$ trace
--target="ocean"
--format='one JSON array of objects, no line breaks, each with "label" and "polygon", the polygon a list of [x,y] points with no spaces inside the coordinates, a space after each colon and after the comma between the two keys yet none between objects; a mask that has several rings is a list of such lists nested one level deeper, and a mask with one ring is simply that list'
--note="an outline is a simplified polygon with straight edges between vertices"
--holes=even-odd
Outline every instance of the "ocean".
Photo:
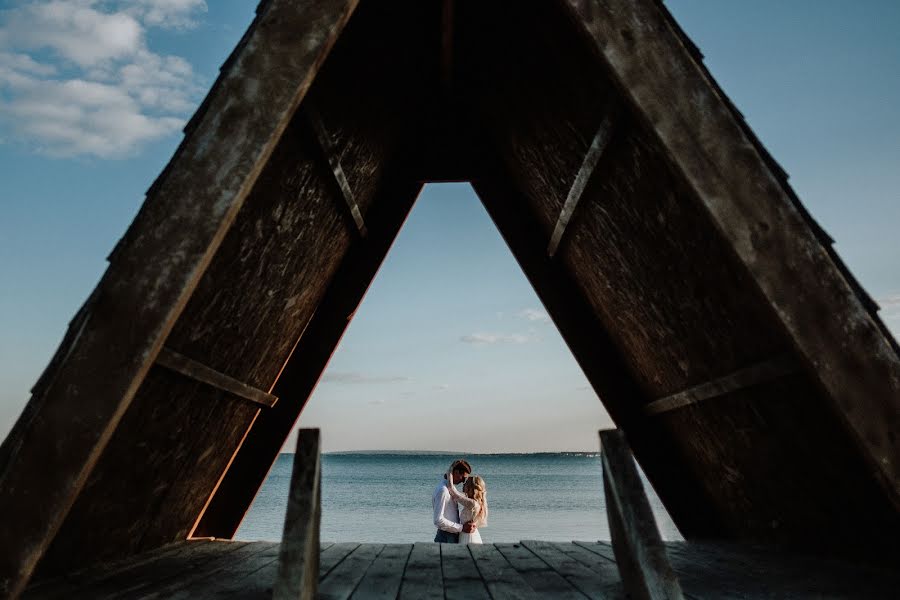
[{"label": "ocean", "polygon": [[[322,455],[322,517],[320,537],[321,541],[390,542],[432,541],[435,533],[432,523],[431,494],[453,458],[467,458],[475,472],[486,480],[490,511],[489,524],[480,531],[485,542],[517,542],[524,539],[558,541],[610,539],[603,493],[599,453],[500,454],[479,455],[392,453],[336,453]],[[293,458],[292,454],[282,454],[278,458],[237,533],[235,539],[277,541],[281,539]],[[645,486],[663,538],[670,540],[683,539],[645,478]]]}]

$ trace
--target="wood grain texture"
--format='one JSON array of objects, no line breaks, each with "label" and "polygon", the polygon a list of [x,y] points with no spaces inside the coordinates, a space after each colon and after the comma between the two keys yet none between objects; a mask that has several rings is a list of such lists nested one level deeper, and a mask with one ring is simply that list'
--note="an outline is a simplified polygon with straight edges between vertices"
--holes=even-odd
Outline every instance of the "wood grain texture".
[{"label": "wood grain texture", "polygon": [[649,502],[624,434],[621,430],[600,430],[600,436],[604,489],[613,547],[624,587],[631,597],[649,600],[659,600],[666,599],[679,600],[683,598],[680,584],[671,567]]},{"label": "wood grain texture", "polygon": [[[93,296],[77,334],[59,352],[52,369],[0,450],[0,544],[7,549],[0,558],[0,594],[20,593],[83,486],[165,340],[239,210],[262,167],[356,3],[352,0],[301,3],[271,0],[246,38],[246,45],[207,99],[207,109],[177,152],[173,167],[144,205]],[[215,173],[208,181],[197,173]]]},{"label": "wood grain texture", "polygon": [[413,544],[387,544],[366,572],[353,595],[354,600],[392,600],[398,597],[403,577],[409,557],[413,548]]},{"label": "wood grain texture", "polygon": [[251,387],[224,374],[220,373],[167,348],[163,347],[157,357],[156,363],[164,367],[186,376],[267,408],[271,408],[277,401],[277,397],[261,390]]},{"label": "wood grain texture", "polygon": [[799,371],[798,367],[793,359],[789,356],[780,356],[739,370],[709,382],[704,383],[689,389],[654,401],[644,407],[645,413],[649,415],[658,414],[707,400],[721,397],[738,390],[766,383],[771,381]]},{"label": "wood grain texture", "polygon": [[528,583],[536,593],[545,597],[563,598],[569,600],[582,600],[588,596],[578,590],[544,560],[540,558],[522,544],[507,543],[494,545],[504,557]]},{"label": "wood grain texture", "polygon": [[345,600],[351,596],[371,565],[384,548],[384,544],[366,544],[360,545],[322,579],[319,585],[319,598],[331,600]]},{"label": "wood grain texture", "polygon": [[492,600],[500,600],[535,599],[540,598],[527,582],[515,569],[498,549],[490,544],[475,544],[468,547],[484,583],[487,588]]},{"label": "wood grain texture", "polygon": [[440,544],[442,573],[443,571],[444,595],[447,600],[462,599],[487,599],[491,597],[466,544],[449,544]]},{"label": "wood grain texture", "polygon": [[274,600],[300,599],[313,600],[317,593],[319,570],[319,532],[321,516],[321,478],[320,437],[318,429],[299,429],[298,434],[279,558],[278,574],[273,593]]},{"label": "wood grain texture", "polygon": [[851,431],[860,452],[896,509],[900,510],[900,361],[896,347],[867,310],[853,283],[820,240],[795,195],[771,164],[761,145],[743,123],[687,44],[661,3],[652,0],[600,2],[595,0],[570,0],[566,3],[596,52],[645,119],[698,196],[705,210],[766,299],[824,390],[831,408]]},{"label": "wood grain texture", "polygon": [[401,600],[443,600],[444,596],[443,576],[442,574],[440,545],[435,543],[415,543],[409,556],[403,575],[398,597]]}]

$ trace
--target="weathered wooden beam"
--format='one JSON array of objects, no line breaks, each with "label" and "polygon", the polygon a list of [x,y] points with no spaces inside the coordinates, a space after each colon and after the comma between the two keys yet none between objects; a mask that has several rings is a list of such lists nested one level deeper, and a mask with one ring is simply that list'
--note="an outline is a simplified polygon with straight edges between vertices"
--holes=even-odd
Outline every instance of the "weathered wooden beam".
[{"label": "weathered wooden beam", "polygon": [[320,433],[318,429],[300,429],[294,459],[284,527],[279,556],[278,574],[273,590],[273,599],[278,600],[313,600],[317,597],[319,568],[319,536],[321,513]]},{"label": "weathered wooden beam", "polygon": [[542,234],[543,226],[531,212],[523,209],[529,202],[513,185],[508,172],[495,160],[483,160],[485,171],[493,170],[493,177],[483,176],[473,180],[472,185],[584,373],[615,422],[628,433],[649,477],[654,481],[661,498],[679,529],[687,537],[707,538],[727,535],[727,531],[696,475],[671,458],[680,451],[668,431],[662,428],[659,420],[646,419],[640,407],[652,400],[639,385],[616,342],[588,303],[573,277],[558,261],[548,257],[543,247],[534,243]]},{"label": "weathered wooden beam", "polygon": [[715,226],[734,248],[735,254],[756,283],[795,346],[802,363],[811,366],[810,372],[827,395],[832,412],[843,422],[894,508],[900,511],[900,448],[895,441],[900,422],[900,357],[833,260],[798,207],[799,203],[775,166],[766,159],[765,150],[727,102],[710,74],[695,55],[659,0],[566,0],[572,19],[637,111],[658,137],[670,158],[694,189]]},{"label": "weathered wooden beam", "polygon": [[581,165],[561,211],[553,231],[547,250],[549,256],[554,256],[565,232],[566,228],[574,213],[593,172],[604,152],[611,138],[614,124],[612,116],[607,114],[594,137]]},{"label": "weathered wooden beam", "polygon": [[329,165],[335,181],[348,208],[352,218],[361,236],[365,237],[367,233],[367,228],[353,192],[345,175],[337,150],[332,144],[330,135],[318,111],[313,103],[308,100],[304,105],[304,109],[324,155]]},{"label": "weathered wooden beam", "polygon": [[248,385],[185,356],[166,347],[163,347],[157,357],[156,363],[168,369],[195,380],[209,385],[259,405],[270,408],[276,404],[278,397]]},{"label": "weathered wooden beam", "polygon": [[389,178],[378,192],[368,216],[370,228],[367,238],[359,238],[351,248],[332,280],[320,304],[282,370],[273,391],[280,399],[276,407],[260,413],[240,447],[193,531],[192,536],[233,537],[306,402],[359,304],[422,188],[422,183],[407,178],[402,172],[397,178]]},{"label": "weathered wooden beam", "polygon": [[783,355],[734,372],[722,377],[665,397],[652,402],[644,407],[645,414],[655,415],[707,400],[724,396],[735,391],[772,381],[799,371],[799,366],[791,356]]},{"label": "weathered wooden beam", "polygon": [[600,436],[604,491],[614,553],[625,590],[631,598],[651,600],[674,600],[683,598],[679,582],[670,564],[645,491],[623,431],[616,429],[599,431]]},{"label": "weathered wooden beam", "polygon": [[34,395],[0,451],[0,596],[19,595],[72,506],[204,272],[234,220],[254,182],[355,6],[357,0],[331,0],[299,3],[289,0],[270,0],[247,35],[242,49],[217,83],[165,175],[146,202],[112,260],[92,300],[80,330],[60,352],[45,386]]}]

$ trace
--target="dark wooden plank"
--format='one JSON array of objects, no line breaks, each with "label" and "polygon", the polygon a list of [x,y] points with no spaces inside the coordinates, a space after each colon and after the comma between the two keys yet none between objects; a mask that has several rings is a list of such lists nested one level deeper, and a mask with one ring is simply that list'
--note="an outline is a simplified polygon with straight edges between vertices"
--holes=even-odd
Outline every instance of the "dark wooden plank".
[{"label": "dark wooden plank", "polygon": [[[653,0],[567,0],[573,19],[638,109],[648,119],[656,135],[687,180],[745,268],[750,273],[802,357],[802,363],[814,367],[809,371],[826,392],[828,407],[842,418],[887,499],[900,510],[900,464],[895,441],[900,405],[900,357],[818,237],[800,208],[799,202],[758,141],[727,102],[710,74],[690,51],[662,4]],[[895,545],[897,529],[875,542],[888,549]],[[878,533],[860,530],[860,542]]]},{"label": "dark wooden plank", "polygon": [[163,347],[157,357],[156,363],[190,378],[210,385],[224,391],[264,407],[271,408],[277,401],[277,397],[273,395],[253,387],[190,359],[168,348]]},{"label": "dark wooden plank", "polygon": [[174,164],[141,211],[87,306],[79,329],[57,353],[41,385],[0,449],[0,545],[0,594],[17,595],[24,589],[37,563],[60,526],[232,222],[253,183],[355,5],[355,0],[334,0],[300,4],[285,0],[271,0],[248,35],[248,42],[207,99],[207,109],[177,153]]},{"label": "dark wooden plank", "polygon": [[[126,594],[131,598],[152,599],[183,597],[195,591],[214,586],[219,581],[234,580],[242,567],[259,561],[262,554],[268,561],[278,550],[278,544],[271,542],[251,542],[233,550],[223,549],[213,558],[199,565],[193,565],[174,576],[160,577],[153,571],[140,572],[141,581],[121,591],[122,596]],[[220,541],[213,543],[222,547],[235,542]]]},{"label": "dark wooden plank", "polygon": [[722,377],[654,401],[644,407],[644,411],[649,415],[655,415],[714,398],[719,398],[737,390],[768,382],[799,371],[799,366],[791,355],[783,355],[739,370]]},{"label": "dark wooden plank", "polygon": [[407,562],[413,547],[413,544],[387,544],[366,572],[365,576],[351,596],[355,600],[394,599],[398,596]]},{"label": "dark wooden plank", "polygon": [[318,429],[299,429],[289,491],[288,503],[280,550],[278,575],[272,597],[276,600],[286,600],[296,598],[310,600],[316,597],[319,572],[319,535],[321,515],[321,492],[320,437]]},{"label": "dark wooden plank", "polygon": [[91,585],[96,582],[119,573],[133,572],[145,565],[171,555],[186,553],[188,545],[200,545],[209,543],[209,540],[178,542],[164,546],[136,557],[130,557],[84,568],[68,573],[43,580],[35,581],[26,588],[23,597],[66,597],[72,595],[74,591]]},{"label": "dark wooden plank", "polygon": [[336,153],[336,149],[332,147],[331,138],[321,116],[313,103],[308,101],[304,105],[304,109],[319,142],[323,154],[329,165],[335,181],[360,235],[367,236],[367,231],[365,223],[354,194],[347,179],[340,161]]},{"label": "dark wooden plank", "polygon": [[469,551],[466,544],[440,544],[445,599],[449,600],[458,599],[489,599],[490,595]]},{"label": "dark wooden plank", "polygon": [[542,596],[575,600],[586,598],[585,594],[579,591],[562,576],[551,568],[549,564],[537,556],[521,544],[495,544],[495,546],[512,566],[516,569],[534,590]]},{"label": "dark wooden plank", "polygon": [[229,538],[233,536],[277,456],[285,439],[291,430],[338,342],[383,260],[392,242],[422,187],[421,183],[402,178],[386,181],[368,214],[369,236],[355,241],[327,289],[318,308],[311,317],[276,382],[272,391],[282,399],[275,407],[260,414],[245,438],[202,516],[193,534]]},{"label": "dark wooden plank", "polygon": [[441,558],[440,545],[435,543],[416,543],[413,547],[407,562],[398,596],[399,600],[443,600],[444,596],[443,578],[441,566]]},{"label": "dark wooden plank", "polygon": [[540,597],[497,548],[491,544],[474,544],[469,546],[470,552],[475,561],[476,566],[493,600],[536,599]]},{"label": "dark wooden plank", "polygon": [[361,545],[358,543],[336,543],[321,552],[319,563],[319,580],[323,579],[338,565],[349,555]]},{"label": "dark wooden plank", "polygon": [[682,596],[681,588],[668,560],[665,549],[652,511],[623,432],[616,429],[600,431],[600,436],[604,489],[613,547],[624,587],[633,598],[681,600]]},{"label": "dark wooden plank", "polygon": [[572,558],[560,550],[555,543],[540,541],[522,541],[522,545],[532,552],[566,580],[574,587],[590,598],[600,598],[615,597],[614,592],[610,595],[615,588],[612,582],[593,571],[580,562]]},{"label": "dark wooden plank", "polygon": [[129,597],[148,591],[152,587],[166,584],[196,570],[201,569],[207,564],[229,554],[245,549],[249,544],[245,542],[210,542],[205,544],[188,545],[186,552],[168,556],[163,559],[144,564],[135,569],[118,572],[93,584],[88,588],[82,588],[79,592],[90,598],[106,598]]},{"label": "dark wooden plank", "polygon": [[273,586],[277,576],[279,551],[278,544],[256,542],[252,544],[257,551],[242,560],[232,562],[227,569],[218,575],[195,581],[174,592],[156,597],[182,600],[193,599],[219,599],[232,598],[268,600],[272,598]]},{"label": "dark wooden plank", "polygon": [[722,531],[723,527],[707,496],[701,479],[682,463],[673,463],[671,458],[678,455],[679,450],[670,433],[663,429],[658,421],[646,419],[640,407],[653,400],[644,390],[619,346],[619,342],[591,307],[574,276],[555,260],[548,257],[542,247],[533,242],[545,235],[537,217],[520,209],[529,202],[511,183],[512,176],[494,160],[490,160],[487,167],[497,172],[495,177],[480,177],[472,182],[473,187],[559,330],[579,365],[616,423],[634,434],[633,444],[642,464],[671,515],[684,535],[713,536]]},{"label": "dark wooden plank", "polygon": [[555,547],[561,552],[584,565],[599,576],[606,583],[605,596],[611,598],[625,598],[627,594],[621,580],[618,568],[614,559],[610,559],[588,550],[574,542],[570,543],[556,543]]},{"label": "dark wooden plank", "polygon": [[555,255],[563,235],[580,201],[588,182],[592,175],[610,140],[614,124],[612,114],[607,114],[594,137],[571,187],[553,230],[546,253],[551,257]]},{"label": "dark wooden plank", "polygon": [[368,569],[385,546],[381,544],[361,544],[319,582],[319,598],[331,600],[345,600],[351,596]]},{"label": "dark wooden plank", "polygon": [[674,567],[686,590],[699,597],[744,598],[749,597],[768,597],[871,598],[886,599],[896,597],[896,590],[900,588],[900,573],[894,568],[857,561],[840,560],[826,557],[806,556],[767,546],[743,544],[681,542],[666,544]]}]

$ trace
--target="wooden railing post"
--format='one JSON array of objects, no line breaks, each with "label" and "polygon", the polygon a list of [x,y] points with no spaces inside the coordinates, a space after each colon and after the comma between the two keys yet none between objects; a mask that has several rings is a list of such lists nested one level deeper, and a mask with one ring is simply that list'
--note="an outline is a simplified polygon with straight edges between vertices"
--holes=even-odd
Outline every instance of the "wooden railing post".
[{"label": "wooden railing post", "polygon": [[623,432],[617,429],[600,431],[604,491],[613,549],[619,571],[625,590],[631,598],[651,600],[679,600],[683,598],[679,582],[671,567],[647,497]]},{"label": "wooden railing post", "polygon": [[283,535],[280,549],[278,575],[273,591],[273,600],[313,600],[317,594],[319,563],[319,530],[321,514],[321,497],[320,434],[319,429],[300,429],[294,459]]}]

